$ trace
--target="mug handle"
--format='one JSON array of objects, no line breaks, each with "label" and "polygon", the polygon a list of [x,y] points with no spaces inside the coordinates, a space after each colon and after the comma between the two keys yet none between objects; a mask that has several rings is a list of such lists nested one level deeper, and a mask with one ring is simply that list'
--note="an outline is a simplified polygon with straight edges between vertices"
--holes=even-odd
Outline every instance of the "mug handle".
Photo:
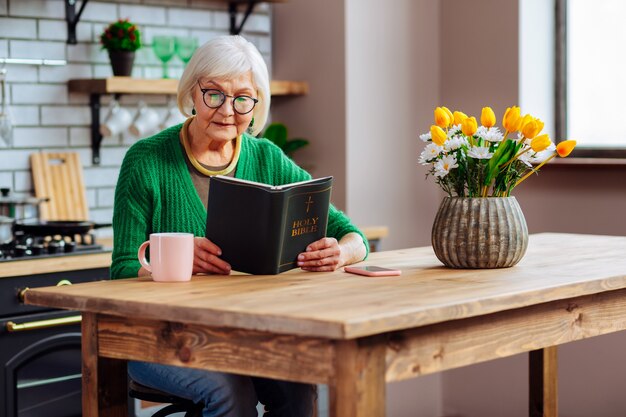
[{"label": "mug handle", "polygon": [[152,269],[146,258],[145,253],[147,248],[150,243],[150,241],[144,241],[146,242],[142,243],[138,250],[138,258],[141,265],[147,270],[151,273],[152,273]]}]

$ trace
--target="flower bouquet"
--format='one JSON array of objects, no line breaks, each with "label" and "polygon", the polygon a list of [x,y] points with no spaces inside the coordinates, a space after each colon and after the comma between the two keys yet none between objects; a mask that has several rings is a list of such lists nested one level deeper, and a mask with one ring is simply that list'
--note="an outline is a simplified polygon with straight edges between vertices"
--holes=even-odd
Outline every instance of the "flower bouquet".
[{"label": "flower bouquet", "polygon": [[447,107],[437,107],[434,113],[436,122],[427,133],[420,135],[421,140],[428,143],[420,156],[419,162],[430,167],[427,175],[433,175],[438,183],[449,196],[470,197],[502,197],[509,196],[514,188],[556,156],[567,157],[576,145],[576,141],[566,140],[555,146],[547,134],[541,134],[544,124],[541,120],[528,114],[522,116],[519,106],[507,108],[502,120],[503,132],[496,126],[496,117],[490,106],[482,109],[479,128],[476,117],[470,117],[459,111],[451,112]]},{"label": "flower bouquet", "polygon": [[442,202],[433,224],[432,243],[435,254],[444,265],[455,268],[495,268],[510,267],[518,263],[525,253],[528,243],[528,229],[521,209],[515,198],[510,196],[512,190],[556,156],[565,157],[569,155],[577,143],[572,140],[564,141],[555,146],[547,134],[541,134],[545,123],[529,114],[522,116],[519,107],[509,107],[502,118],[503,132],[496,126],[496,116],[490,107],[482,108],[480,128],[475,117],[470,117],[459,111],[453,113],[445,107],[437,107],[435,111],[435,123],[428,132],[419,136],[427,144],[420,157],[419,162],[430,167],[427,175],[432,175],[448,195]]}]

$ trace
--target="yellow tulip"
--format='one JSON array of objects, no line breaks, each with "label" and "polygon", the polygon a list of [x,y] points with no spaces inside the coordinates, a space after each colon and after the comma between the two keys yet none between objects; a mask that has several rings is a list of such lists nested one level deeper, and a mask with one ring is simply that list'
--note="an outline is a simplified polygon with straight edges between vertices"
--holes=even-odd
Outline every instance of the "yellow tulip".
[{"label": "yellow tulip", "polygon": [[447,139],[447,135],[440,126],[432,125],[430,129],[432,142],[438,145],[439,146],[443,146],[443,145]]},{"label": "yellow tulip", "polygon": [[448,127],[452,126],[454,119],[453,113],[446,107],[444,106],[440,107],[446,112],[449,118],[449,122]]},{"label": "yellow tulip", "polygon": [[521,127],[521,131],[524,137],[528,139],[532,139],[540,133],[543,128],[544,124],[541,120],[537,119],[531,117],[531,119],[522,123]]},{"label": "yellow tulip", "polygon": [[514,106],[507,109],[503,117],[503,126],[507,132],[513,132],[519,130],[519,126],[521,121],[520,112],[520,107]]},{"label": "yellow tulip", "polygon": [[441,128],[447,128],[450,124],[451,120],[449,114],[448,115],[449,109],[447,113],[442,107],[437,107],[434,112],[434,116],[435,122],[436,125]]},{"label": "yellow tulip", "polygon": [[496,123],[496,118],[495,114],[491,108],[489,107],[483,107],[481,114],[481,124],[485,127],[489,128],[493,127]]},{"label": "yellow tulip", "polygon": [[550,139],[548,134],[545,134],[537,136],[531,140],[531,144],[530,145],[534,152],[540,152],[548,148],[552,143]]},{"label": "yellow tulip", "polygon": [[468,116],[464,113],[460,111],[456,111],[453,113],[453,117],[454,119],[453,124],[458,125],[462,124],[463,120],[465,120]]},{"label": "yellow tulip", "polygon": [[462,121],[462,131],[466,136],[470,137],[474,135],[477,130],[477,122],[475,117],[469,117]]},{"label": "yellow tulip", "polygon": [[575,140],[567,140],[559,143],[556,147],[556,152],[557,152],[559,156],[563,158],[568,156],[572,151],[575,147],[577,143]]}]

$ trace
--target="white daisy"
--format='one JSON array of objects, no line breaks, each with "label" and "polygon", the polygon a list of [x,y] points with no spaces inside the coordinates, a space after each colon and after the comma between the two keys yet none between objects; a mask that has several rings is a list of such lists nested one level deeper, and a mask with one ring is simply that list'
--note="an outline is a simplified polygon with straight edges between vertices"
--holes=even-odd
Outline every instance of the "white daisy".
[{"label": "white daisy", "polygon": [[457,135],[460,131],[461,133],[461,125],[459,124],[457,125],[453,125],[448,131],[448,137],[450,138],[455,135]]},{"label": "white daisy", "polygon": [[552,155],[557,147],[553,144],[552,143],[549,147],[542,151],[537,153],[533,153],[532,151],[528,152],[532,154],[529,158],[529,162],[537,164],[542,162]]},{"label": "white daisy", "polygon": [[493,156],[493,152],[489,152],[489,147],[473,147],[468,150],[468,151],[467,155],[475,159],[489,159]]},{"label": "white daisy", "polygon": [[493,143],[502,141],[504,137],[503,133],[500,131],[498,127],[492,127],[487,130],[486,135],[482,137],[488,141]]},{"label": "white daisy", "polygon": [[444,149],[440,146],[432,143],[425,147],[420,156],[419,161],[420,164],[425,165],[429,164],[434,159],[438,157]]},{"label": "white daisy", "polygon": [[442,178],[446,176],[450,171],[452,169],[458,167],[457,161],[454,155],[446,155],[434,164],[435,174],[434,172],[435,177]]},{"label": "white daisy", "polygon": [[466,137],[459,135],[457,135],[452,137],[444,143],[444,147],[447,152],[453,151],[458,149],[464,146],[468,146],[468,141]]},{"label": "white daisy", "polygon": [[432,141],[431,140],[431,133],[429,132],[422,134],[418,137],[424,142]]},{"label": "white daisy", "polygon": [[523,152],[518,158],[519,162],[520,161],[529,167],[532,168],[532,161],[531,161],[533,157],[531,152]]}]

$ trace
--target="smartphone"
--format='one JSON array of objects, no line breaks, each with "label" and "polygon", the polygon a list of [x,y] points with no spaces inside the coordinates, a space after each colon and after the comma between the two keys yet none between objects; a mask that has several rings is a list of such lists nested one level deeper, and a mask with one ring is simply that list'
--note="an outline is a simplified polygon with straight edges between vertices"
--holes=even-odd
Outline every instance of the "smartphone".
[{"label": "smartphone", "polygon": [[359,267],[347,266],[343,268],[345,272],[361,275],[373,277],[380,276],[394,276],[401,275],[401,270],[395,269],[386,268],[377,266],[367,266]]}]

